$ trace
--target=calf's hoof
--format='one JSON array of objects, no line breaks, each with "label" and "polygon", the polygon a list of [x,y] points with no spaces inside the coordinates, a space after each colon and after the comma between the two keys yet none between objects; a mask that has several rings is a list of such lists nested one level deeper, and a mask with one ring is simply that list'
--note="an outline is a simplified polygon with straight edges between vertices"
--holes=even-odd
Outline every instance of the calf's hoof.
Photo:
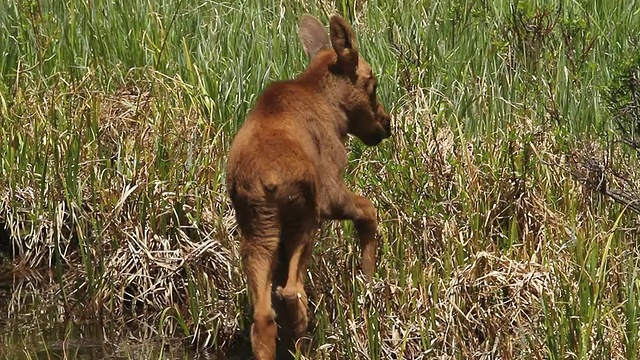
[{"label": "calf's hoof", "polygon": [[253,354],[254,354],[255,360],[275,360],[276,347],[277,327],[274,314],[267,314],[263,315],[257,314],[254,317],[254,321],[251,327],[251,342]]}]

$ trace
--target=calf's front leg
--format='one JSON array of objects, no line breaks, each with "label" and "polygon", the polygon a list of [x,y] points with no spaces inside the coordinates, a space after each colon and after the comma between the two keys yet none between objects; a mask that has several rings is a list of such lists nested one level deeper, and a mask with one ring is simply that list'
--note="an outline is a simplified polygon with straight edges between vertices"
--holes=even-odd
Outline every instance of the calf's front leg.
[{"label": "calf's front leg", "polygon": [[352,219],[354,223],[357,232],[361,247],[362,255],[361,266],[364,274],[368,280],[372,280],[376,267],[376,253],[377,243],[376,239],[377,221],[377,213],[375,208],[371,201],[364,197],[353,194],[353,200],[355,205],[358,210],[359,216]]},{"label": "calf's front leg", "polygon": [[377,214],[376,209],[370,200],[362,196],[354,194],[344,187],[345,194],[339,195],[340,201],[335,201],[329,206],[330,210],[323,215],[323,218],[330,220],[350,220],[354,223],[360,243],[362,253],[361,268],[366,278],[370,281],[373,277],[376,267],[376,253],[377,243],[376,239],[377,227]]}]

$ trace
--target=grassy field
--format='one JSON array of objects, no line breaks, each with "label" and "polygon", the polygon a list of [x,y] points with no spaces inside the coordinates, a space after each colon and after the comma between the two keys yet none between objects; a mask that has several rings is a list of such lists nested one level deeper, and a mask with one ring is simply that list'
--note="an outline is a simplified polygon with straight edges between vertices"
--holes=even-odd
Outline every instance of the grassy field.
[{"label": "grassy field", "polygon": [[[293,77],[304,69],[307,60],[296,36],[297,17],[307,11],[326,23],[329,14],[340,13],[354,25],[362,55],[370,61],[379,80],[378,94],[393,116],[393,136],[374,149],[351,140],[347,180],[354,190],[369,197],[379,209],[380,231],[379,265],[375,281],[368,286],[355,272],[360,255],[350,223],[323,226],[308,273],[307,286],[311,304],[310,349],[302,356],[314,359],[637,359],[640,355],[640,219],[637,212],[602,195],[602,185],[627,191],[640,183],[638,153],[621,142],[614,120],[620,116],[609,95],[640,69],[640,8],[639,2],[582,0],[568,2],[483,0],[403,1],[318,1],[243,2],[198,0],[16,0],[0,0],[0,203],[0,260],[4,273],[22,275],[33,269],[50,268],[56,281],[48,285],[59,315],[47,318],[52,322],[146,323],[144,337],[175,338],[223,353],[247,347],[250,309],[245,284],[238,267],[238,236],[224,184],[224,165],[229,144],[262,89],[271,81]],[[0,340],[8,349],[29,347],[5,335]],[[617,101],[634,101],[628,93]]]}]

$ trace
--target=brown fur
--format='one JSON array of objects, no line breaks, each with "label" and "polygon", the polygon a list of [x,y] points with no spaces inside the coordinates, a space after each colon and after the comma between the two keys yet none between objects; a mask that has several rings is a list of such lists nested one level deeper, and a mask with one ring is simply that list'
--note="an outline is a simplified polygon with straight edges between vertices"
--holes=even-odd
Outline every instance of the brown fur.
[{"label": "brown fur", "polygon": [[[390,135],[390,118],[378,100],[375,92],[376,80],[368,63],[359,56],[357,42],[349,25],[337,15],[330,19],[330,39],[322,23],[309,15],[302,15],[299,26],[299,37],[311,61],[305,72],[295,79],[271,84],[260,96],[253,110],[233,141],[227,165],[227,185],[242,237],[240,247],[243,268],[254,307],[251,335],[252,348],[256,359],[275,359],[276,339],[280,326],[280,349],[291,350],[307,328],[307,300],[303,285],[307,263],[312,251],[313,238],[321,220],[353,220],[362,248],[362,271],[369,280],[374,275],[376,258],[376,210],[370,201],[349,191],[341,177],[348,160],[345,142],[350,133],[372,147]],[[277,325],[272,305],[279,312]]]}]

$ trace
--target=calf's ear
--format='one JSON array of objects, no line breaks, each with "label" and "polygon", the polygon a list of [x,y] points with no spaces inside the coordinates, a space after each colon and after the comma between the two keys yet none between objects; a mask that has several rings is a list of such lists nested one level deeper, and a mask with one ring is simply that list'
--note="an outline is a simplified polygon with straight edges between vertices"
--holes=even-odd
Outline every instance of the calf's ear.
[{"label": "calf's ear", "polygon": [[333,15],[330,20],[330,27],[331,43],[338,58],[338,64],[345,73],[355,73],[358,63],[359,58],[358,49],[358,45],[354,34],[349,24],[344,19],[337,15]]},{"label": "calf's ear", "polygon": [[312,60],[319,51],[326,48],[330,48],[330,42],[324,25],[316,18],[308,14],[305,14],[300,17],[298,31],[298,36],[303,46],[305,51]]}]

